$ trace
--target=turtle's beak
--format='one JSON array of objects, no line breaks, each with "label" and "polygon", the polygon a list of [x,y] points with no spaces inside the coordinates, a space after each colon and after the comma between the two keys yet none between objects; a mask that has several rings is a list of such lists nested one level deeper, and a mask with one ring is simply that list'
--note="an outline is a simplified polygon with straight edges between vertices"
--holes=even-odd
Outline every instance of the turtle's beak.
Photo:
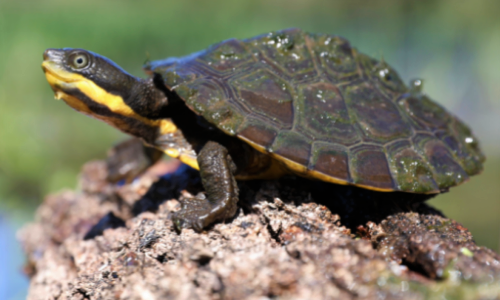
[{"label": "turtle's beak", "polygon": [[51,48],[44,50],[43,57],[44,61],[42,65],[43,68],[45,66],[43,65],[49,62],[50,62],[58,64],[62,64],[64,60],[64,50],[60,49],[56,49]]},{"label": "turtle's beak", "polygon": [[61,65],[63,57],[63,53],[61,50],[53,49],[46,49],[43,54],[43,58],[44,60],[42,64],[42,68],[45,73],[50,72],[55,69],[57,69],[58,64],[60,69],[61,68],[60,63]]},{"label": "turtle's beak", "polygon": [[43,54],[44,61],[42,63],[42,68],[45,74],[46,78],[53,90],[55,94],[55,98],[59,99],[63,98],[64,94],[64,90],[70,88],[71,83],[78,80],[75,75],[65,69],[63,65],[64,63],[64,51],[60,49],[47,49]]},{"label": "turtle's beak", "polygon": [[66,84],[80,80],[81,80],[81,76],[68,71],[64,66],[65,56],[64,50],[60,49],[54,49],[48,48],[43,54],[44,61],[42,63],[42,68],[46,76],[49,83],[53,88],[57,85],[59,86],[62,84],[66,83]]},{"label": "turtle's beak", "polygon": [[55,49],[49,48],[44,51],[43,56],[44,61],[46,61],[50,59],[51,57],[55,57],[57,52],[57,50]]},{"label": "turtle's beak", "polygon": [[43,57],[42,68],[45,74],[49,73],[53,73],[54,69],[57,69],[56,64],[57,66],[57,62],[61,63],[61,61],[62,56],[57,49],[52,49],[48,48],[50,49],[45,50],[43,54]]}]

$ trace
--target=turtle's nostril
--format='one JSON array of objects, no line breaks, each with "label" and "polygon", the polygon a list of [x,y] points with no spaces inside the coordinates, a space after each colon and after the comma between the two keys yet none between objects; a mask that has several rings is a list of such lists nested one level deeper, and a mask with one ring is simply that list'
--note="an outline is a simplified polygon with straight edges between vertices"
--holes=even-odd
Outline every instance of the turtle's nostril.
[{"label": "turtle's nostril", "polygon": [[58,50],[54,49],[48,48],[50,49],[46,49],[43,54],[43,58],[44,60],[48,60],[53,59],[56,55],[56,51]]}]

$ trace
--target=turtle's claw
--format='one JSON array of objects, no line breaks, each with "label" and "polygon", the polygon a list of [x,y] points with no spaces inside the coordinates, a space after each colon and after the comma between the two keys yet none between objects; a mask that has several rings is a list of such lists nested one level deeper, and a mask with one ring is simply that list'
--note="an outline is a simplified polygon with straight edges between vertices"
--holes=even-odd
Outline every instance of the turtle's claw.
[{"label": "turtle's claw", "polygon": [[185,228],[190,228],[199,233],[203,231],[204,225],[203,227],[203,222],[200,218],[192,217],[182,216],[182,213],[174,213],[173,217],[172,218],[174,226],[176,232],[181,233],[182,229]]},{"label": "turtle's claw", "polygon": [[211,223],[209,218],[212,214],[213,209],[203,194],[200,194],[195,197],[189,198],[185,198],[181,199],[181,209],[178,211],[173,213],[172,219],[174,226],[175,230],[180,233],[183,228],[191,228],[197,232],[201,232],[207,226]]}]

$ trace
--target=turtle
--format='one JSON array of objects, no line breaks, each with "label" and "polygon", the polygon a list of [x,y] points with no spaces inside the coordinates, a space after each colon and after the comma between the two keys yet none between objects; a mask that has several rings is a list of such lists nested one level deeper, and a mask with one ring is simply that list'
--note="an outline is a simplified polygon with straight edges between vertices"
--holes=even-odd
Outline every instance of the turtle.
[{"label": "turtle", "polygon": [[310,33],[293,28],[268,33],[247,39],[229,39],[213,45],[204,50],[182,57],[174,57],[145,63],[144,69],[149,76],[145,79],[132,76],[109,59],[87,50],[67,48],[45,50],[42,67],[57,99],[62,99],[75,110],[101,120],[141,140],[141,144],[126,142],[122,148],[139,147],[142,158],[121,161],[115,179],[136,177],[165,153],[199,171],[205,192],[182,201],[180,210],[174,213],[172,218],[176,229],[190,228],[200,232],[214,223],[230,219],[236,214],[239,190],[237,180],[276,179],[286,175],[294,175],[338,185],[351,185],[378,192],[399,192],[427,199],[466,181],[471,176],[481,172],[485,158],[475,137],[468,126],[422,92],[422,80],[413,80],[406,86],[396,71],[383,60],[377,60],[356,50],[347,40],[337,35]]}]

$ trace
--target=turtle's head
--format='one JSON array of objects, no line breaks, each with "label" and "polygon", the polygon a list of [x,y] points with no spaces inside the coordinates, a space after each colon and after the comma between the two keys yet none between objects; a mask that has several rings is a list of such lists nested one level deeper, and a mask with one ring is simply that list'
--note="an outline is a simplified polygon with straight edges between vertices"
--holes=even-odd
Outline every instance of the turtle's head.
[{"label": "turtle's head", "polygon": [[65,49],[47,49],[44,53],[42,67],[48,81],[55,93],[56,99],[61,99],[78,111],[104,121],[125,132],[142,138],[148,142],[153,142],[157,135],[175,131],[175,126],[168,120],[162,119],[162,115],[165,111],[168,101],[163,92],[155,86],[152,79],[140,79],[129,74],[109,59],[89,51],[81,49],[63,48]]}]

